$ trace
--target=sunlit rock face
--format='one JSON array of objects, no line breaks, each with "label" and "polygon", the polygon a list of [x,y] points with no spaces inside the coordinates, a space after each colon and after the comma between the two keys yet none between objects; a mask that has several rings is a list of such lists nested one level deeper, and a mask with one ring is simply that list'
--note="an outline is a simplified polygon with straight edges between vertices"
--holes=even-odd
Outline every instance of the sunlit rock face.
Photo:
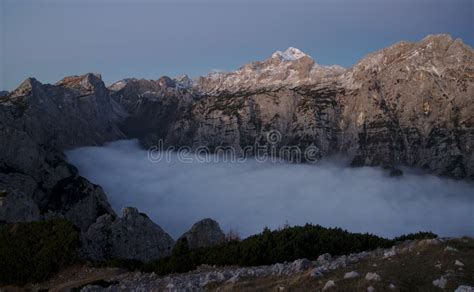
[{"label": "sunlit rock face", "polygon": [[466,177],[473,178],[474,174],[473,137],[474,133],[474,104],[474,53],[472,48],[446,35],[427,36],[418,43],[402,42],[368,56],[362,60],[340,78],[349,93],[338,101],[341,106],[341,131],[347,138],[341,140],[342,147],[356,154],[353,164],[364,165],[387,165],[402,164],[416,166],[438,174],[461,178]]},{"label": "sunlit rock face", "polygon": [[[382,166],[393,170],[401,165],[414,166],[436,174],[460,178],[474,178],[473,138],[474,54],[472,48],[446,35],[432,35],[416,43],[402,42],[368,55],[351,68],[318,65],[311,57],[295,48],[276,52],[266,60],[248,64],[233,72],[220,72],[197,78],[192,82],[182,77],[174,79],[174,84],[157,81],[135,80],[122,81],[112,86],[112,97],[126,108],[131,115],[121,127],[148,146],[163,141],[166,146],[206,146],[213,150],[218,146],[231,146],[240,154],[244,148],[255,144],[266,145],[268,133],[276,130],[282,135],[275,147],[296,146],[303,152],[310,147],[316,147],[318,158],[341,153],[351,157],[353,166]],[[187,86],[178,86],[178,80],[184,79]]]},{"label": "sunlit rock face", "polygon": [[310,56],[295,48],[290,47],[285,52],[277,51],[271,57],[263,61],[259,61],[248,64],[233,72],[224,72],[212,73],[206,76],[200,77],[195,80],[194,85],[199,91],[209,95],[249,93],[265,90],[277,90],[283,87],[289,88],[293,88],[304,85],[331,82],[335,77],[340,75],[347,70],[339,66],[322,66],[316,63]]}]

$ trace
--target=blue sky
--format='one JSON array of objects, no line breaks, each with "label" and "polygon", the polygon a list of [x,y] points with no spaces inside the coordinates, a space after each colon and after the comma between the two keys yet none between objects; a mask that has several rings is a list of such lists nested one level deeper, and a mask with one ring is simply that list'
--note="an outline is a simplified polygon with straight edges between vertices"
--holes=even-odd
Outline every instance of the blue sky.
[{"label": "blue sky", "polygon": [[283,50],[290,46],[296,47],[311,55],[320,64],[337,64],[349,67],[366,54],[401,40],[419,40],[428,34],[447,33],[473,46],[474,42],[474,0],[338,0],[314,1],[306,0],[189,0],[148,1],[100,0],[0,0],[0,89],[12,90],[23,80],[31,76],[45,83],[53,83],[64,76],[95,72],[100,73],[107,84],[128,77],[155,79],[163,75],[174,76],[185,73],[191,76],[203,75],[214,69],[233,70],[248,62],[267,58],[276,50]]}]

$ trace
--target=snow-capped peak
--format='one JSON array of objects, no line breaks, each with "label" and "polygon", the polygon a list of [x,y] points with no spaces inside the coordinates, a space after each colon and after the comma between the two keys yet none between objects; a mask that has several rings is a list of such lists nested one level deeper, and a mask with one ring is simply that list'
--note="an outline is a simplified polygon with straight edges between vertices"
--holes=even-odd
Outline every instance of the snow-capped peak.
[{"label": "snow-capped peak", "polygon": [[305,56],[307,57],[311,57],[298,49],[293,47],[289,47],[286,51],[282,52],[283,51],[276,51],[276,52],[272,54],[272,58],[278,58],[284,61],[293,61],[301,58]]},{"label": "snow-capped peak", "polygon": [[175,83],[177,88],[187,89],[192,87],[193,83],[193,82],[189,77],[188,75],[184,74],[174,78]]}]

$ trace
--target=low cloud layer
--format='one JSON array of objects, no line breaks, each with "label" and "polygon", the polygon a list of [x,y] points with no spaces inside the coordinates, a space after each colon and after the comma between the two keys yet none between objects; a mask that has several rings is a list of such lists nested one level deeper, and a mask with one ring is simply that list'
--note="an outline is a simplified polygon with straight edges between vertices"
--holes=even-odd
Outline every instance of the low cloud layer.
[{"label": "low cloud layer", "polygon": [[315,165],[300,165],[280,163],[263,163],[250,160],[244,163],[182,163],[174,156],[167,162],[152,163],[148,160],[147,151],[140,149],[136,141],[118,141],[103,147],[89,147],[77,149],[67,153],[69,161],[78,167],[81,175],[104,188],[113,207],[119,214],[122,207],[134,205],[176,238],[198,220],[208,217],[216,219],[225,231],[232,229],[238,231],[242,237],[261,232],[265,225],[273,229],[286,224],[301,225],[307,222],[330,227],[340,227],[356,232],[368,232],[383,236],[391,237],[405,233],[430,230],[442,236],[474,235],[474,187],[472,183],[462,182],[409,172],[399,178],[388,177],[384,171],[376,168],[347,168],[333,162],[325,162]]}]

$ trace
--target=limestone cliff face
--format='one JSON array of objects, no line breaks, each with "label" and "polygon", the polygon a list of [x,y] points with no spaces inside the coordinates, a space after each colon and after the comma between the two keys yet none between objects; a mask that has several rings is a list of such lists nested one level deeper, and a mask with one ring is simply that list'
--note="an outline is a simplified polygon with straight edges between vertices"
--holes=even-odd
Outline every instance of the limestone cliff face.
[{"label": "limestone cliff face", "polygon": [[474,63],[473,49],[447,35],[429,36],[417,43],[402,42],[369,55],[351,68],[326,67],[316,64],[309,56],[294,48],[274,54],[267,60],[246,65],[234,72],[213,74],[195,79],[188,87],[178,86],[175,80],[170,80],[165,87],[151,87],[160,81],[122,81],[122,87],[112,94],[115,100],[127,108],[130,116],[124,127],[137,135],[146,146],[163,140],[167,146],[208,146],[211,150],[218,146],[232,146],[241,154],[247,146],[266,145],[268,133],[275,130],[282,134],[275,147],[298,145],[303,153],[309,147],[316,149],[316,159],[339,153],[348,155],[355,166],[365,165],[392,168],[402,165],[414,166],[436,174],[460,178],[474,178],[473,134]]},{"label": "limestone cliff face", "polygon": [[184,86],[181,88],[180,83],[167,77],[163,77],[158,80],[130,79],[123,80],[113,84],[110,88],[113,99],[123,107],[129,114],[124,120],[118,124],[125,134],[129,137],[146,139],[144,138],[163,137],[168,133],[169,129],[176,121],[177,115],[189,107],[197,93]]},{"label": "limestone cliff face", "polygon": [[105,86],[99,76],[90,74],[65,78],[55,85],[43,84],[31,78],[22,83],[17,89],[0,99],[0,173],[0,190],[3,194],[0,200],[0,221],[8,222],[29,221],[55,217],[64,217],[75,223],[79,228],[84,229],[94,222],[97,217],[104,214],[113,214],[105,195],[100,187],[92,184],[77,174],[77,170],[66,162],[61,150],[84,145],[99,145],[105,142],[125,137],[115,124],[125,112],[111,99]]},{"label": "limestone cliff face", "polygon": [[[234,147],[240,155],[249,150],[253,152],[255,147],[270,146],[278,148],[286,145],[299,146],[303,152],[310,146],[318,147],[321,156],[335,152],[337,144],[336,136],[338,108],[333,98],[337,95],[337,89],[331,89],[309,90],[301,89],[288,89],[243,95],[210,96],[196,101],[173,125],[165,139],[165,145],[189,145],[193,147],[207,146],[211,149],[220,146],[227,146]],[[275,131],[281,134],[273,140],[269,140],[269,136]]]},{"label": "limestone cliff face", "polygon": [[341,110],[340,126],[342,135],[341,144],[344,149],[351,153],[355,152],[354,164],[363,165],[394,165],[401,164],[419,167],[438,174],[461,178],[468,177],[472,179],[474,175],[473,137],[474,133],[474,51],[459,40],[453,40],[448,35],[429,36],[417,43],[403,42],[370,55],[362,60],[342,77],[340,82],[347,88],[348,94],[338,100]]}]

